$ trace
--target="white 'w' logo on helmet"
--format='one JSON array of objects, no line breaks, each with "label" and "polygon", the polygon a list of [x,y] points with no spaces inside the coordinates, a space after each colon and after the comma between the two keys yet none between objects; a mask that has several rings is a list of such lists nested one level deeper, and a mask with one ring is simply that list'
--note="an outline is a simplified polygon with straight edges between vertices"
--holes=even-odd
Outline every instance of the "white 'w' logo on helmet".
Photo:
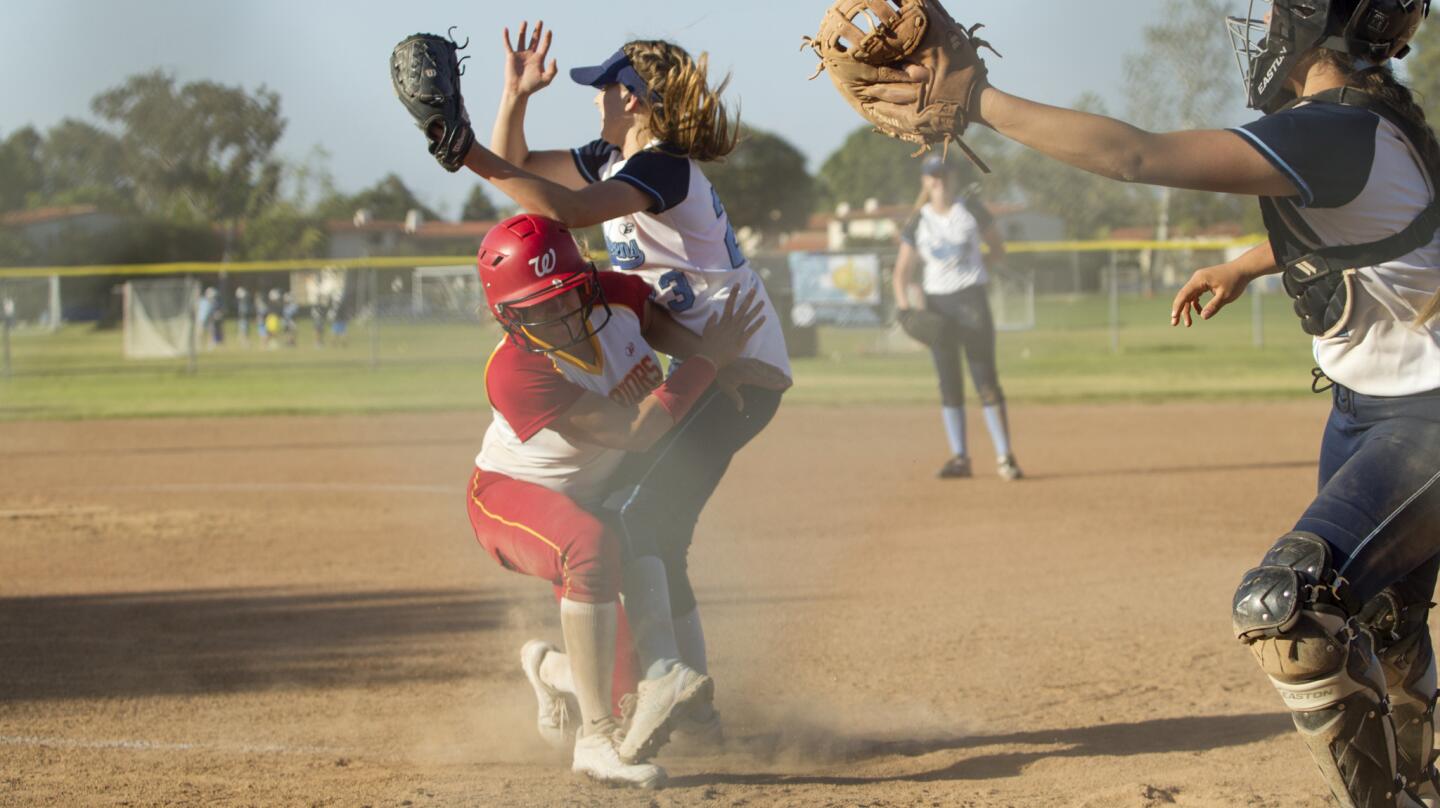
[{"label": "white 'w' logo on helmet", "polygon": [[545,254],[531,258],[528,262],[533,269],[538,278],[542,278],[552,273],[556,267],[556,254],[554,248],[548,250]]}]

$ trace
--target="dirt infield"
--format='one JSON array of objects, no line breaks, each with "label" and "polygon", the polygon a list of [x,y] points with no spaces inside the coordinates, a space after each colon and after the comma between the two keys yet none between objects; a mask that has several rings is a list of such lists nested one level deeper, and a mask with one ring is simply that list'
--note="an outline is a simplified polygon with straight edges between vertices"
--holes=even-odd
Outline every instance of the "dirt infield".
[{"label": "dirt infield", "polygon": [[[665,750],[672,786],[654,795],[608,790],[572,777],[535,736],[533,705],[516,660],[525,638],[559,636],[548,588],[495,567],[472,540],[463,505],[463,485],[486,422],[477,415],[0,424],[0,805],[573,805],[1162,806],[1322,806],[1321,784],[1264,678],[1228,632],[1232,586],[1309,500],[1324,402],[1295,404],[1030,407],[1012,414],[1026,482],[933,480],[943,455],[939,418],[929,409],[783,408],[776,424],[740,457],[702,522],[693,561],[730,746],[715,758]],[[991,468],[982,428],[976,420],[977,470]]]}]

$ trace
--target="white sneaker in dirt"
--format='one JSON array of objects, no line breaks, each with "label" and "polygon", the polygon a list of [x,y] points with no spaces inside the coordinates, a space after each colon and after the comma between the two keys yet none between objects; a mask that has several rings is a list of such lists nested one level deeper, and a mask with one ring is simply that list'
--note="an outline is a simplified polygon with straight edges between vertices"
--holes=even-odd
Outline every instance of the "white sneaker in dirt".
[{"label": "white sneaker in dirt", "polygon": [[521,666],[534,692],[538,703],[537,730],[548,745],[561,752],[569,749],[580,723],[578,706],[573,697],[550,686],[543,681],[540,675],[541,664],[548,653],[560,651],[558,647],[550,643],[538,639],[528,641],[521,649]]},{"label": "white sneaker in dirt", "polygon": [[713,680],[681,663],[662,676],[638,683],[634,714],[630,718],[619,752],[622,760],[629,762],[641,762],[653,757],[668,739],[675,718],[691,707],[698,705],[709,705],[713,698],[714,687]]},{"label": "white sneaker in dirt", "polygon": [[573,772],[585,775],[602,783],[646,789],[655,789],[663,785],[667,777],[665,770],[654,764],[628,764],[622,761],[618,753],[615,737],[617,731],[613,722],[607,721],[604,726],[592,728],[590,732],[577,738],[575,743],[572,767]]},{"label": "white sneaker in dirt", "polygon": [[1007,455],[1000,459],[998,465],[998,476],[1007,481],[1021,480],[1024,476],[1013,455]]}]

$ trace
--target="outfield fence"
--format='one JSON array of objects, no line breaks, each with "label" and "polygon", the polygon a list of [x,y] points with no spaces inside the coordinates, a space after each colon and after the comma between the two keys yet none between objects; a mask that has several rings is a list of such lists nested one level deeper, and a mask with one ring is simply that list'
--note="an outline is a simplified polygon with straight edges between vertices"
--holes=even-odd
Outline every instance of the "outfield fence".
[{"label": "outfield fence", "polygon": [[[4,315],[0,373],[17,385],[27,377],[142,372],[208,373],[234,369],[292,372],[330,365],[474,364],[483,360],[497,333],[482,316],[483,301],[470,256],[386,257],[356,259],[11,268],[0,269],[0,315]],[[1222,262],[1258,242],[1250,240],[1194,242],[1094,241],[1015,243],[991,283],[992,307],[1001,330],[1054,333],[1061,338],[1090,339],[1096,351],[1123,352],[1133,326],[1165,317],[1174,292],[1196,268]],[[821,277],[820,286],[859,316],[827,321],[814,318],[813,289],[801,287],[796,254],[760,251],[750,260],[771,291],[796,357],[903,354],[918,348],[894,330],[890,274],[895,255],[893,245],[803,255],[829,260],[846,271],[844,284]],[[1265,346],[1267,325],[1289,306],[1270,284],[1259,284],[1249,302],[1249,344],[1257,349]]]}]

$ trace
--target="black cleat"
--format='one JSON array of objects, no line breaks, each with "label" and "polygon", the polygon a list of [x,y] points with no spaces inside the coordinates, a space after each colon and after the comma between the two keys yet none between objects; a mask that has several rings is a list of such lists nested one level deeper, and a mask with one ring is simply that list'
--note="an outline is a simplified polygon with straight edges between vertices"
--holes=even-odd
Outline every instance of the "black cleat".
[{"label": "black cleat", "polygon": [[957,455],[946,462],[938,472],[937,477],[945,479],[969,478],[973,476],[970,460],[967,456]]}]

